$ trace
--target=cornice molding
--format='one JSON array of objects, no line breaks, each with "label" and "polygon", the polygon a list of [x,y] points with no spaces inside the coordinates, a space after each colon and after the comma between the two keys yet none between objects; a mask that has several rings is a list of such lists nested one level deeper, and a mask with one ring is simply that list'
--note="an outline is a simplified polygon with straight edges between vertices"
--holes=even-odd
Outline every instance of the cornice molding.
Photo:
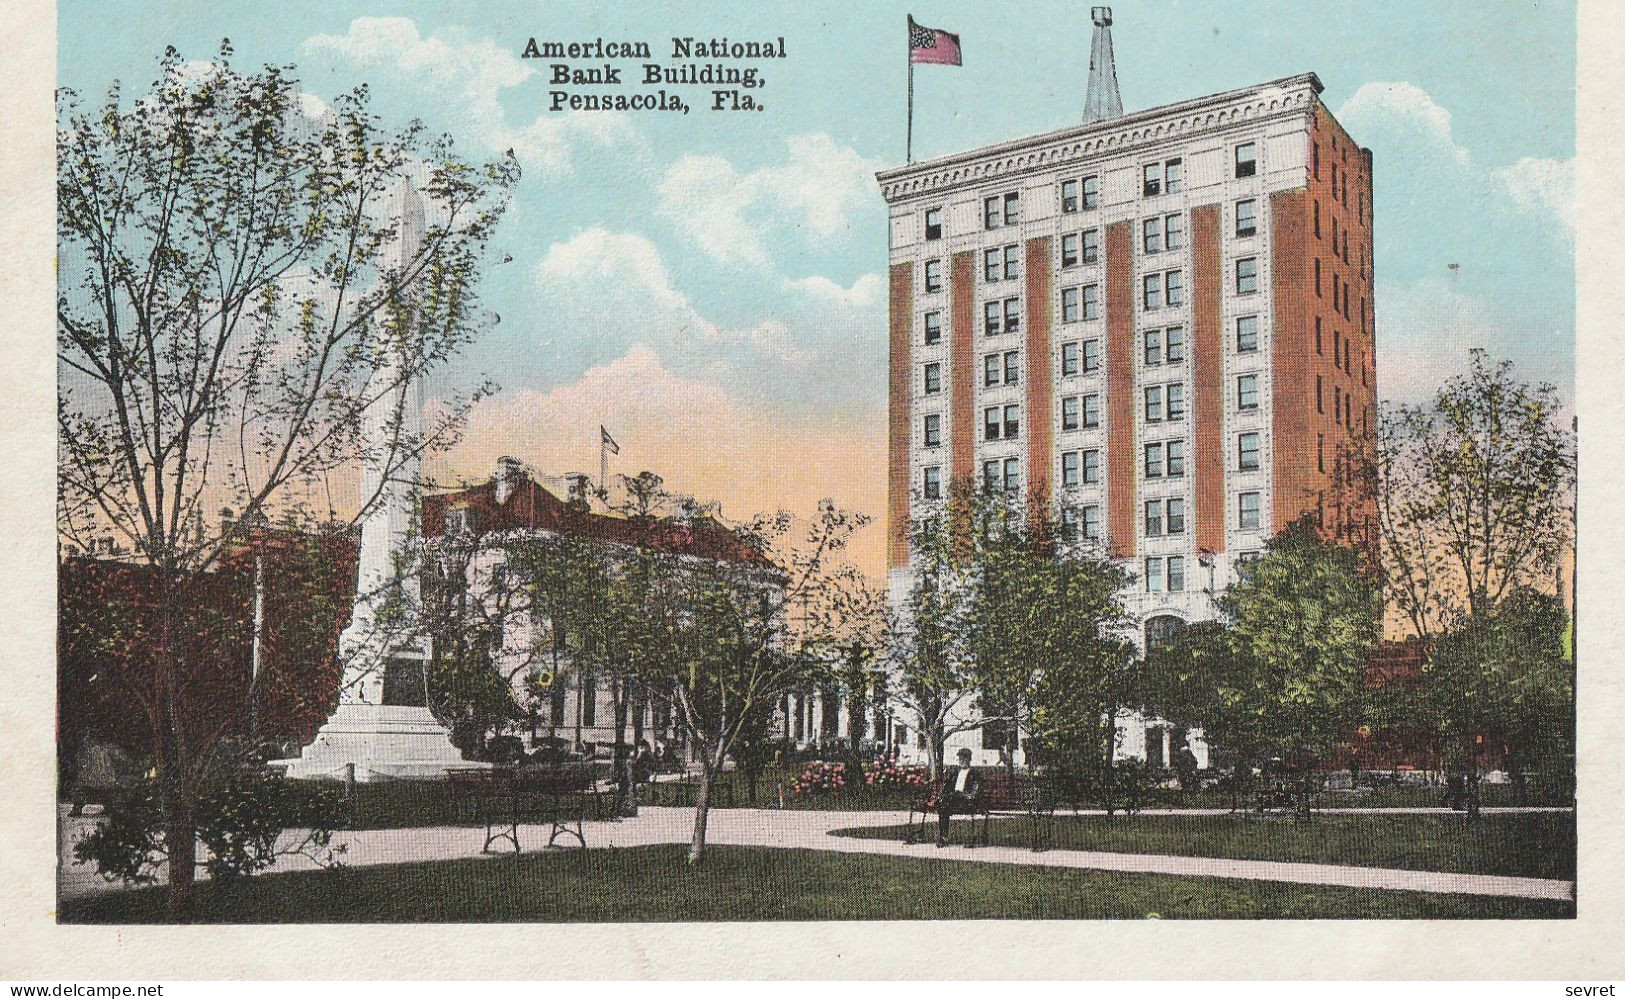
[{"label": "cornice molding", "polygon": [[888,204],[964,184],[1047,169],[1177,138],[1188,139],[1246,122],[1261,122],[1308,112],[1314,107],[1322,85],[1312,72],[1251,88],[1141,112],[1131,116],[1020,139],[876,174]]}]

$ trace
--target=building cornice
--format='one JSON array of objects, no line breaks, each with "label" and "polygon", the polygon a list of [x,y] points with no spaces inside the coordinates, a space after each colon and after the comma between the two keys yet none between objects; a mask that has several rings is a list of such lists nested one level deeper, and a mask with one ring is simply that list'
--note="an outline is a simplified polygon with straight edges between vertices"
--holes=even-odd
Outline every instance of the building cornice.
[{"label": "building cornice", "polygon": [[1324,86],[1313,72],[1151,109],[1115,118],[1026,137],[879,172],[875,174],[888,203],[972,182],[1015,175],[1173,139],[1185,139],[1244,121],[1260,121],[1310,110]]}]

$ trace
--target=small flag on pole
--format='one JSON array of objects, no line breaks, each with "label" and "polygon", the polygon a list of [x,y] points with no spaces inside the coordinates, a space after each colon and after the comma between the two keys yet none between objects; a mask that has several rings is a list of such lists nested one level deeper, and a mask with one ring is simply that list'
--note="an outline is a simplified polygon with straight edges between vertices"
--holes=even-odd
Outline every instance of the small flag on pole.
[{"label": "small flag on pole", "polygon": [[609,433],[605,427],[601,425],[601,445],[610,453],[615,454],[619,454],[620,449],[617,443]]},{"label": "small flag on pole", "polygon": [[911,63],[934,64],[960,66],[962,62],[959,36],[953,33],[920,25],[914,22],[910,16],[908,22]]},{"label": "small flag on pole", "polygon": [[912,162],[913,75],[915,63],[962,66],[962,56],[958,34],[918,25],[909,14],[907,22],[909,51],[907,82],[906,162]]}]

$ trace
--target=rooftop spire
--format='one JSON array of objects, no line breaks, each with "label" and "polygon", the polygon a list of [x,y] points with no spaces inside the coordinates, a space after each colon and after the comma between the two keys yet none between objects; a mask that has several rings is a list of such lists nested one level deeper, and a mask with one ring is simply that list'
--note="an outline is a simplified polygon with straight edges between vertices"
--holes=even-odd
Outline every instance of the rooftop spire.
[{"label": "rooftop spire", "polygon": [[1121,116],[1123,112],[1116,75],[1110,28],[1112,21],[1111,7],[1092,7],[1093,33],[1090,60],[1090,67],[1083,120],[1084,124]]}]

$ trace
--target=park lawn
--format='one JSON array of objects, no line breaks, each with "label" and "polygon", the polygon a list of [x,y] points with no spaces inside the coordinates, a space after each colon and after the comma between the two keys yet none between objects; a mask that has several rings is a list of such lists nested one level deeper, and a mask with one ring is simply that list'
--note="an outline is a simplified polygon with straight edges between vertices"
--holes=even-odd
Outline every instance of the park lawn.
[{"label": "park lawn", "polygon": [[[201,882],[196,889],[195,920],[206,923],[731,921],[756,920],[1210,918],[1328,919],[1333,918],[1573,918],[1573,902],[1323,887],[1224,879],[1114,873],[752,847],[712,847],[704,864],[691,870],[682,863],[683,847],[673,845],[617,850],[571,851],[254,876],[235,883]],[[65,901],[58,916],[63,923],[144,923],[164,920],[163,890],[147,888]]]},{"label": "park lawn", "polygon": [[[1213,815],[1060,816],[1055,820],[1053,846],[1058,849],[1320,863],[1355,866],[1518,876],[1571,880],[1576,872],[1575,822],[1573,812],[1488,814],[1473,822],[1460,814],[1398,814],[1318,815],[1304,823],[1285,816]],[[995,819],[990,826],[990,843],[1028,847],[1032,828],[1025,819]],[[894,839],[905,838],[906,825],[844,829],[837,835]],[[958,822],[954,835],[968,836],[968,823]]]}]

